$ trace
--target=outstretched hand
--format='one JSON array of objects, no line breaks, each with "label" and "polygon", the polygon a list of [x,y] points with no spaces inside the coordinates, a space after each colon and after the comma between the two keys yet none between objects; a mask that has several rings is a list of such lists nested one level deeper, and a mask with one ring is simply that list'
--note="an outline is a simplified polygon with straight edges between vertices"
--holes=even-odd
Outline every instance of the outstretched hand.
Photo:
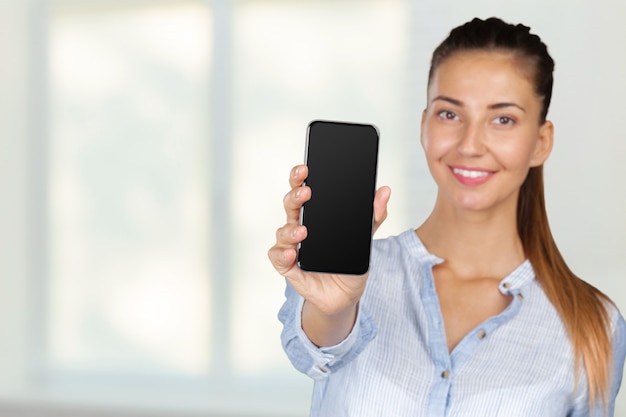
[{"label": "outstretched hand", "polygon": [[[311,189],[303,184],[308,174],[308,169],[306,165],[298,165],[291,170],[289,181],[291,189],[285,196],[283,201],[286,214],[286,224],[279,228],[276,233],[276,243],[268,252],[269,259],[277,272],[286,278],[294,288],[301,295],[320,312],[327,316],[340,315],[355,307],[365,288],[367,274],[361,276],[313,273],[301,270],[297,264],[297,246],[307,237],[307,230],[305,226],[299,224],[301,206],[311,198]],[[374,232],[387,217],[387,204],[389,200],[391,191],[389,187],[384,186],[376,191],[374,202]]]}]

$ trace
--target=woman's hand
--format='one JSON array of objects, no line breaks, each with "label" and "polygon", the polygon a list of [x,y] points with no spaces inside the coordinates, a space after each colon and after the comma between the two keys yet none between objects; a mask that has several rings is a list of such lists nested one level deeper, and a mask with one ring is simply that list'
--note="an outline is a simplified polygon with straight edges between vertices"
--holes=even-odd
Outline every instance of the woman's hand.
[{"label": "woman's hand", "polygon": [[[287,217],[286,224],[277,230],[276,243],[267,253],[275,269],[288,280],[295,290],[306,300],[302,316],[303,328],[312,342],[320,346],[326,346],[340,342],[350,332],[356,316],[356,306],[364,290],[368,274],[360,276],[348,275],[314,273],[303,271],[297,266],[297,245],[307,237],[306,227],[299,224],[301,206],[311,198],[311,191],[309,187],[302,185],[308,174],[307,165],[299,165],[292,169],[289,180],[291,189],[284,198],[284,206]],[[389,187],[382,187],[375,193],[374,206],[374,232],[387,217],[387,205],[391,191]]]}]

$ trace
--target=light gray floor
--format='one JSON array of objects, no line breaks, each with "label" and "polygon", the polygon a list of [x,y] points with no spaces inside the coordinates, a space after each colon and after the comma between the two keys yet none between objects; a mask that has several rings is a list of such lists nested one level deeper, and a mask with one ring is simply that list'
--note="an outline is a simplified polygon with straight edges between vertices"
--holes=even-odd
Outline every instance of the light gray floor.
[{"label": "light gray floor", "polygon": [[[59,406],[53,406],[14,404],[0,404],[0,416],[3,417],[238,417],[233,415],[197,414],[163,413],[126,410],[117,409],[103,410],[100,409],[96,411],[85,408],[79,408]],[[262,417],[268,416],[258,416]]]}]

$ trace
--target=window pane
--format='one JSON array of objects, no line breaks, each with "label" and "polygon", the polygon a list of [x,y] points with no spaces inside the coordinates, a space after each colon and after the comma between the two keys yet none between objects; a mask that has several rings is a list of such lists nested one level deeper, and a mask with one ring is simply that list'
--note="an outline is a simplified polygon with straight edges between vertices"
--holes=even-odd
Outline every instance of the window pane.
[{"label": "window pane", "polygon": [[[280,325],[275,316],[283,301],[284,281],[271,267],[265,253],[273,243],[276,228],[285,223],[281,199],[288,188],[287,178],[290,167],[303,161],[306,125],[315,118],[375,123],[381,131],[381,147],[379,184],[395,183],[393,207],[403,208],[403,171],[409,162],[403,138],[407,112],[406,101],[408,18],[405,2],[383,0],[362,2],[242,2],[236,9],[235,38],[234,153],[234,189],[235,248],[246,259],[233,258],[233,354],[238,371],[245,374],[269,372],[288,373],[292,370],[279,346]],[[402,209],[397,209],[387,225],[388,230],[395,231],[409,224]]]},{"label": "window pane", "polygon": [[208,158],[207,122],[211,49],[211,16],[204,2],[189,1],[134,7],[58,7],[52,17],[50,43],[50,100],[49,209],[47,246],[49,253],[49,291],[47,323],[49,361],[53,368],[110,371],[139,371],[193,374],[205,373],[210,365],[210,289],[208,272],[210,223],[209,190],[206,162]]}]

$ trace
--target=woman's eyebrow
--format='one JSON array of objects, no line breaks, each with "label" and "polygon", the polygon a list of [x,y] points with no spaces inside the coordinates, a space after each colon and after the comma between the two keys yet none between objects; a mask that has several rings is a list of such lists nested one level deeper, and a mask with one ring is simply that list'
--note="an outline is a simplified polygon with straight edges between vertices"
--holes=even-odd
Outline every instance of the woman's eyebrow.
[{"label": "woman's eyebrow", "polygon": [[450,98],[452,97],[444,96],[440,95],[432,99],[431,102],[432,103],[438,100],[440,100],[445,101],[458,106],[462,106],[463,105],[462,101],[456,99]]},{"label": "woman's eyebrow", "polygon": [[[526,109],[519,105],[513,102],[502,102],[489,105],[488,108],[489,110],[498,109],[509,107],[515,107],[525,112],[526,112]],[[431,103],[439,100],[443,101],[448,102],[457,106],[463,106],[463,102],[457,99],[452,98],[448,96],[441,95],[431,99]]]},{"label": "woman's eyebrow", "polygon": [[515,107],[523,111],[524,112],[526,112],[526,109],[525,109],[521,106],[515,103],[511,102],[501,102],[503,103],[498,103],[488,106],[489,109],[499,109],[509,107]]}]

